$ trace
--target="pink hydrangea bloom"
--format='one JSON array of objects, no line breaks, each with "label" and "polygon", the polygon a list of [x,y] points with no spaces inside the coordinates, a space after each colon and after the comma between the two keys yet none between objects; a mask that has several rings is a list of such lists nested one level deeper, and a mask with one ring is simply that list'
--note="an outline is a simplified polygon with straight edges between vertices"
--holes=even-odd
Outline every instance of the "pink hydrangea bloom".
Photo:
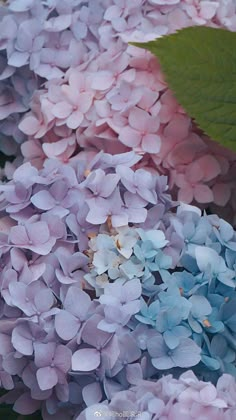
[{"label": "pink hydrangea bloom", "polygon": [[[210,156],[213,150],[208,141],[189,120],[168,89],[157,61],[150,53],[127,44],[131,40],[149,40],[187,26],[196,25],[224,25],[233,30],[236,11],[232,2],[214,1],[176,0],[164,1],[160,0],[140,1],[134,4],[130,1],[103,1],[93,11],[86,5],[82,5],[80,14],[76,8],[77,2],[67,6],[56,6],[62,15],[48,18],[44,31],[38,35],[45,43],[40,54],[40,61],[35,68],[41,74],[50,73],[49,82],[33,96],[31,110],[22,120],[19,127],[31,139],[21,148],[25,158],[40,167],[46,157],[55,158],[65,162],[76,156],[81,147],[92,147],[95,151],[101,149],[114,153],[133,149],[146,159],[145,155],[151,155],[151,159],[145,161],[147,166],[169,175],[170,184],[179,197],[190,202],[194,200],[202,204],[212,202],[222,207],[228,202],[228,208],[233,206],[233,189],[230,183],[230,177],[226,178],[225,166],[221,166],[219,154],[214,155],[221,168],[220,172],[214,171],[210,161],[211,175],[198,180],[192,180],[192,172],[196,166],[194,162],[205,155]],[[186,192],[182,175],[186,170],[191,172],[191,182],[187,179]],[[67,47],[70,55],[79,57],[70,61],[65,52]],[[9,39],[15,42],[16,31],[12,30]],[[33,7],[33,2],[27,8]],[[34,53],[29,51],[30,57]]]},{"label": "pink hydrangea bloom", "polygon": [[205,24],[209,21],[214,17],[219,6],[219,1],[213,1],[203,0],[199,2],[198,0],[185,0],[183,3],[183,8],[194,23],[200,25]]},{"label": "pink hydrangea bloom", "polygon": [[68,128],[74,129],[78,128],[84,120],[84,115],[90,108],[92,104],[93,98],[93,92],[89,89],[88,85],[88,81],[86,81],[85,76],[75,71],[70,73],[69,78],[68,85],[61,85],[61,98],[52,108],[52,113],[57,119],[56,124],[66,124]]},{"label": "pink hydrangea bloom", "polygon": [[160,137],[157,133],[160,124],[158,118],[150,116],[147,112],[136,107],[130,111],[128,119],[129,124],[121,129],[119,134],[119,138],[122,143],[134,149],[139,148],[144,152],[153,153],[158,153],[160,149],[161,142]]}]

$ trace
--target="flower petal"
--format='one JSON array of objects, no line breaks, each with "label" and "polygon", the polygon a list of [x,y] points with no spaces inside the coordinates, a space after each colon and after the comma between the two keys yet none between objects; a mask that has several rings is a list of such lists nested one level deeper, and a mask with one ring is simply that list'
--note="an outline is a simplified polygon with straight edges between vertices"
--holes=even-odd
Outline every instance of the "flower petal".
[{"label": "flower petal", "polygon": [[48,366],[49,367],[45,367],[38,369],[36,375],[39,387],[42,391],[47,390],[52,388],[56,385],[58,381],[58,377],[55,369],[52,368]]},{"label": "flower petal", "polygon": [[93,370],[97,368],[100,364],[100,353],[98,350],[94,349],[86,348],[88,349],[81,349],[76,351],[72,356],[72,370],[77,371],[84,371],[84,372]]}]

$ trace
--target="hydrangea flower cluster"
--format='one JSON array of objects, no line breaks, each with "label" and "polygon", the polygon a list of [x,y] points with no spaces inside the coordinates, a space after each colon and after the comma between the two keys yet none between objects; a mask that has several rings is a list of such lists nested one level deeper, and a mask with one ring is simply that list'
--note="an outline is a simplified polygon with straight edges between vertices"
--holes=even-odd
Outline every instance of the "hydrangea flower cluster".
[{"label": "hydrangea flower cluster", "polygon": [[[148,337],[151,334],[146,344],[153,365],[158,369],[169,369],[175,367],[188,367],[184,364],[194,363],[194,351],[199,358],[198,350],[193,344],[190,338],[202,349],[201,362],[209,369],[219,373],[227,372],[235,375],[235,330],[232,323],[234,318],[235,280],[236,236],[232,227],[225,221],[216,216],[202,216],[198,208],[179,206],[176,216],[170,215],[158,223],[158,228],[147,229],[137,228],[120,229],[114,235],[100,234],[90,240],[90,255],[92,255],[92,270],[84,277],[95,290],[101,301],[116,307],[118,303],[110,297],[111,282],[117,284],[125,279],[133,280],[138,277],[142,286],[142,296],[140,310],[135,316],[138,323],[135,327]],[[111,318],[110,311],[106,322],[101,322],[101,328],[111,332],[122,318],[122,313]]]},{"label": "hydrangea flower cluster", "polygon": [[[176,197],[187,203],[197,203],[202,207],[211,207],[212,211],[220,211],[223,217],[233,221],[236,208],[234,197],[235,155],[214,144],[197,129],[178,104],[167,87],[156,59],[146,52],[128,45],[129,41],[148,41],[187,26],[204,25],[219,27],[235,30],[236,9],[233,0],[202,1],[188,0],[118,0],[67,0],[47,0],[40,2],[36,0],[10,0],[8,6],[0,8],[1,22],[0,34],[1,56],[1,96],[0,107],[1,129],[4,139],[1,143],[3,151],[11,155],[18,152],[17,144],[27,139],[21,149],[24,158],[40,168],[47,156],[65,161],[76,155],[82,146],[97,151],[102,149],[109,153],[121,153],[132,149],[142,156],[142,165],[169,176],[169,185]],[[23,119],[21,115],[30,110]]]},{"label": "hydrangea flower cluster", "polygon": [[[94,416],[107,418],[134,417],[132,413],[144,420],[207,418],[231,420],[236,416],[236,315],[236,232],[225,219],[235,221],[235,155],[218,146],[200,132],[176,101],[167,86],[156,59],[147,52],[132,46],[127,42],[150,40],[190,25],[208,25],[236,30],[236,8],[234,0],[95,0],[9,0],[7,6],[0,6],[0,151],[17,158],[13,163],[7,162],[1,173],[0,198],[0,387],[8,391],[0,400],[12,404],[17,413],[28,416],[40,409],[44,420],[92,420]],[[204,207],[221,215],[202,213]],[[198,203],[201,209],[194,207],[189,203]]]},{"label": "hydrangea flower cluster", "polygon": [[118,420],[121,413],[127,413],[127,418],[138,417],[136,418],[155,420],[153,419],[169,420],[182,419],[187,420],[203,418],[208,419],[213,418],[218,420],[225,419],[233,419],[235,416],[235,397],[236,393],[235,384],[231,377],[225,374],[218,381],[216,386],[208,382],[203,382],[197,379],[191,371],[187,371],[177,380],[171,375],[163,377],[157,381],[147,381],[143,380],[133,386],[130,390],[118,392],[112,399],[110,403],[106,401],[102,403],[93,405],[85,410],[78,418],[78,420],[90,420],[96,412],[98,417],[106,417],[110,420],[114,418]]},{"label": "hydrangea flower cluster", "polygon": [[[91,410],[98,403],[116,398],[117,392],[126,392],[133,385],[141,386],[143,380],[156,381],[165,373],[179,374],[190,368],[201,378],[215,383],[222,374],[236,375],[235,360],[235,344],[234,305],[236,297],[236,233],[229,224],[215,215],[202,215],[198,208],[182,204],[178,208],[169,196],[166,176],[150,174],[146,169],[135,169],[141,157],[132,152],[113,155],[101,152],[87,162],[83,152],[66,164],[54,159],[48,159],[40,171],[28,162],[15,169],[12,180],[1,185],[0,249],[2,262],[0,280],[1,290],[0,349],[1,361],[0,376],[2,387],[10,391],[1,401],[14,402],[14,410],[22,414],[30,414],[40,409],[45,420],[58,416],[67,419],[77,418],[83,410]],[[223,408],[230,408],[225,401]]]}]

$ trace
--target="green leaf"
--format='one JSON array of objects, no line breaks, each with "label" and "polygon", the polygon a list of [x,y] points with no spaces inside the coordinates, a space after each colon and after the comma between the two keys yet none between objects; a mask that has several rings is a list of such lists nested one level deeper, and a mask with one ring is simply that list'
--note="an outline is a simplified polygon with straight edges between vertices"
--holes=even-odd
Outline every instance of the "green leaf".
[{"label": "green leaf", "polygon": [[172,34],[147,43],[130,43],[133,45],[149,50],[158,57],[160,63],[168,84],[174,93],[179,102],[186,111],[196,122],[205,133],[226,147],[236,150],[236,33],[225,30],[205,27],[189,27]]}]

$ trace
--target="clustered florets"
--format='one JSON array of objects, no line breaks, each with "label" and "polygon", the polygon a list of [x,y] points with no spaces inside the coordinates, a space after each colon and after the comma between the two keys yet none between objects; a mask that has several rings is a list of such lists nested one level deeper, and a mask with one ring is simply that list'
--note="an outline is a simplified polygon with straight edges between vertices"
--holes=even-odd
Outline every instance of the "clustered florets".
[{"label": "clustered florets", "polygon": [[[2,386],[10,390],[15,410],[29,414],[41,408],[45,419],[60,411],[62,402],[64,407],[63,416],[78,416],[81,410],[88,406],[81,418],[89,418],[91,407],[103,400],[111,400],[111,408],[118,397],[115,392],[125,390],[142,379],[157,380],[164,373],[192,368],[199,377],[214,382],[222,373],[235,373],[235,327],[234,323],[236,244],[236,233],[229,224],[215,215],[204,215],[195,207],[182,204],[175,212],[176,203],[172,202],[167,190],[167,177],[152,174],[144,169],[132,169],[140,158],[131,152],[114,156],[101,152],[88,163],[78,157],[68,165],[54,159],[47,160],[40,171],[27,162],[17,168],[11,181],[1,185],[1,206],[2,210],[0,246],[2,263],[1,278],[1,368],[0,375]],[[227,413],[235,409],[226,402],[218,406],[217,392],[213,385],[197,383],[197,387],[210,386],[217,402],[195,402],[199,409]],[[179,404],[172,406],[159,396],[160,410],[177,412],[183,410],[181,396]],[[159,383],[151,382],[154,394]],[[191,386],[184,389],[184,395],[192,390]],[[138,398],[135,407],[140,407]],[[130,390],[125,396],[133,395]]]},{"label": "clustered florets", "polygon": [[[46,157],[59,159],[63,161],[70,159],[82,148],[95,154],[100,148],[111,154],[132,150],[144,156],[141,165],[169,176],[170,188],[178,199],[190,203],[194,202],[221,212],[223,216],[232,221],[236,206],[234,198],[235,156],[210,141],[198,131],[168,90],[156,59],[143,50],[128,45],[128,41],[150,40],[187,26],[202,25],[224,27],[235,31],[235,6],[233,1],[215,1],[175,0],[171,1],[137,0],[109,0],[79,1],[49,0],[42,2],[27,0],[10,0],[8,7],[1,7],[0,65],[2,70],[0,80],[1,151],[8,154],[16,154],[22,141],[21,151],[26,160],[31,162],[39,168]],[[19,117],[30,109],[23,118]]]}]

